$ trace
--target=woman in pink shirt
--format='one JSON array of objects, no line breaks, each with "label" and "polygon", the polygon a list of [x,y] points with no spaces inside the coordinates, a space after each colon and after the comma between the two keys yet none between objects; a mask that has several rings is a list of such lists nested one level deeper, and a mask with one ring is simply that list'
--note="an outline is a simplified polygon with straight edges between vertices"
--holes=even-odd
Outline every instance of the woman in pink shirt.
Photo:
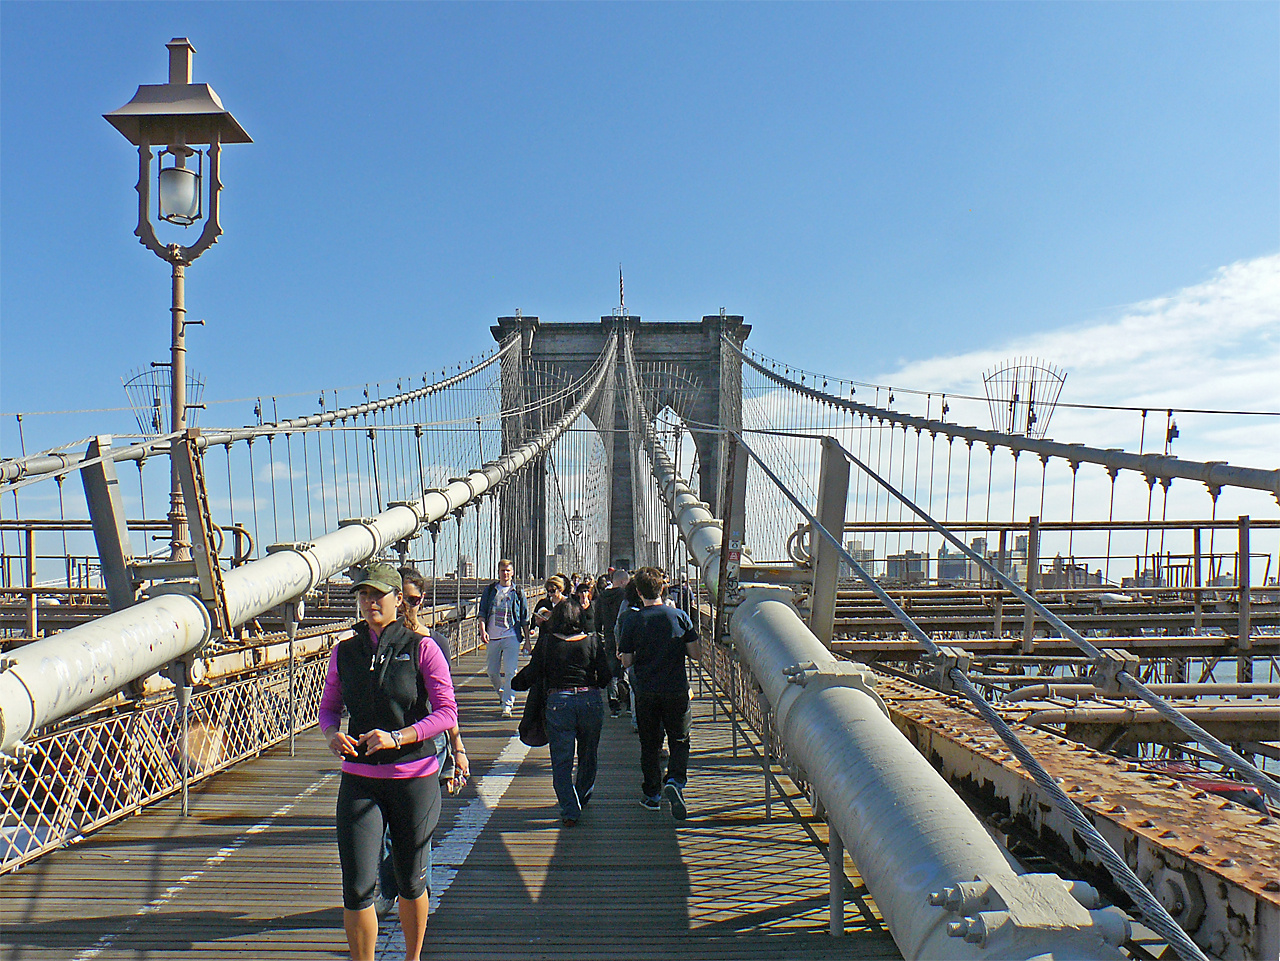
[{"label": "woman in pink shirt", "polygon": [[[419,958],[428,915],[432,833],[439,817],[441,800],[434,736],[457,725],[457,710],[448,663],[436,644],[397,622],[403,580],[393,565],[375,561],[354,586],[363,620],[355,624],[352,637],[339,643],[332,652],[318,714],[319,724],[332,752],[343,759],[336,813],[339,856],[343,879],[344,927],[352,960],[373,961],[378,925],[374,904],[384,825],[391,835],[393,864],[400,893],[399,914],[409,959]],[[345,734],[339,725],[344,707],[350,716]]]}]

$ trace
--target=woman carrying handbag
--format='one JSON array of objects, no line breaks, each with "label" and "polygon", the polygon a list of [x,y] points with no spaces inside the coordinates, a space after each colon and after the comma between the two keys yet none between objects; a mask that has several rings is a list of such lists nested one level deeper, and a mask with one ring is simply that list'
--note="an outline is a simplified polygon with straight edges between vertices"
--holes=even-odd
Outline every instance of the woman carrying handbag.
[{"label": "woman carrying handbag", "polygon": [[[550,746],[553,782],[564,827],[574,827],[591,797],[596,775],[598,749],[604,714],[602,691],[608,685],[611,674],[605,652],[597,634],[586,631],[584,609],[572,598],[560,602],[553,611],[546,631],[535,647],[530,663],[517,677],[515,687],[528,683],[529,694],[520,728],[522,742],[533,745],[532,738]],[[544,689],[542,709],[537,708],[536,686]],[[574,778],[575,754],[578,772]]]}]

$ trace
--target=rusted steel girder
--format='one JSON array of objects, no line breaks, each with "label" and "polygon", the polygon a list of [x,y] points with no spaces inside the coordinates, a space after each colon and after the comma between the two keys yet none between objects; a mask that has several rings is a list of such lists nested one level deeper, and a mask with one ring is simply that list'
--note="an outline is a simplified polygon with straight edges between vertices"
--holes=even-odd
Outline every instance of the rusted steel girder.
[{"label": "rusted steel girder", "polygon": [[[1018,734],[1103,834],[1190,935],[1207,952],[1218,957],[1269,958],[1280,956],[1280,826],[1273,818],[1128,763],[1065,738],[1019,724]],[[965,701],[898,678],[880,676],[878,687],[894,724],[953,786],[996,815],[1005,832],[1031,839],[1098,878],[1106,874],[1057,809]]]}]

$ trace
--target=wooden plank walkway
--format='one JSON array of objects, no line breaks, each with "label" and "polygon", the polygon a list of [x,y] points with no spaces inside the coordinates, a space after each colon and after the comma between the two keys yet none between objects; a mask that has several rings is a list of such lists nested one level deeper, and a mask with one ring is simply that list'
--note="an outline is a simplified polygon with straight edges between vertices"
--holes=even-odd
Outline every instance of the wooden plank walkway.
[{"label": "wooden plank walkway", "polygon": [[[696,701],[687,822],[639,807],[638,747],[628,719],[606,720],[596,794],[576,828],[562,829],[555,805],[546,748],[528,750],[514,738],[515,721],[501,719],[479,655],[471,655],[454,666],[465,740],[473,763],[473,779],[458,798],[446,798],[436,840],[435,904],[423,957],[465,959],[739,959],[900,958],[851,864],[845,866],[853,885],[846,911],[846,938],[828,936],[826,863],[801,824],[775,799],[772,822],[765,822],[760,763],[745,748],[733,759],[730,728],[722,713],[712,722],[709,694]],[[181,818],[174,798],[2,879],[0,895],[0,957],[7,959],[224,958],[313,959],[345,957],[333,821],[338,766],[313,730],[298,738],[296,758],[281,748],[199,785],[191,794],[191,818]],[[391,931],[399,926],[386,919],[380,957],[404,957]],[[819,838],[827,834],[799,797],[795,803]]]}]

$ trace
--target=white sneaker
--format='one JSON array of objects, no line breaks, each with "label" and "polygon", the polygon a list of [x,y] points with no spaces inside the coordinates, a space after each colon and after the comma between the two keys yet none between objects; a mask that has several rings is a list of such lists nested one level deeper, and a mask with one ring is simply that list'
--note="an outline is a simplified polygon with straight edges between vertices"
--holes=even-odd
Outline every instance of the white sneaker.
[{"label": "white sneaker", "polygon": [[501,716],[504,718],[513,718],[513,708],[510,706],[504,706],[502,709]]}]

